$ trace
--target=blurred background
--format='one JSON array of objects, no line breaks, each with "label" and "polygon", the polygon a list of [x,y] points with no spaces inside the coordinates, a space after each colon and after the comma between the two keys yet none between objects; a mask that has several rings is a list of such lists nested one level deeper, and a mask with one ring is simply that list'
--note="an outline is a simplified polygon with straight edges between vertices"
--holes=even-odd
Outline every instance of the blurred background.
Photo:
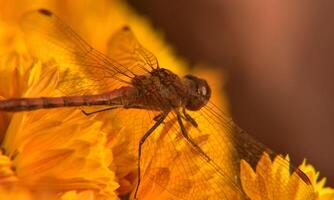
[{"label": "blurred background", "polygon": [[190,1],[178,0],[147,0],[143,1],[127,0],[138,12],[149,17],[155,27],[163,31],[167,39],[175,48],[178,54],[186,58],[192,64],[204,62],[221,69],[226,78],[224,88],[231,105],[231,113],[237,124],[263,143],[275,151],[284,154],[289,153],[297,165],[305,158],[321,172],[321,176],[328,177],[328,185],[334,185],[334,103],[334,2],[325,0],[317,1],[308,0],[286,1],[262,0],[253,1],[217,0],[194,0]]}]

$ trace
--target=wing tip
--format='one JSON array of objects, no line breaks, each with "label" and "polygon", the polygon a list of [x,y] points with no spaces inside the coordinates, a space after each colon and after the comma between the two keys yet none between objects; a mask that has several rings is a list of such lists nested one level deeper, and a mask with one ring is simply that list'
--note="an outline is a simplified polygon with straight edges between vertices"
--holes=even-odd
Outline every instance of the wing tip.
[{"label": "wing tip", "polygon": [[48,16],[52,16],[54,14],[52,12],[46,9],[39,9],[38,12],[44,15]]},{"label": "wing tip", "polygon": [[295,172],[296,172],[301,179],[307,184],[305,185],[312,185],[312,184],[309,178],[304,172],[297,168]]},{"label": "wing tip", "polygon": [[122,30],[125,31],[131,31],[130,27],[126,25],[122,27]]}]

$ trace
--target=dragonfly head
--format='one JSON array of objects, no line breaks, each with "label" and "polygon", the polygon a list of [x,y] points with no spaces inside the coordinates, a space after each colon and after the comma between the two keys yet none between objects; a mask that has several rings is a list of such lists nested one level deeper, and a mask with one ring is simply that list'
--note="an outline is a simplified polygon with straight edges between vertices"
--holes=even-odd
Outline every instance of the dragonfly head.
[{"label": "dragonfly head", "polygon": [[186,109],[194,111],[200,109],[207,104],[211,96],[211,89],[206,80],[198,78],[198,77],[191,75],[186,75],[184,78],[188,84],[189,88],[188,96],[185,105]]}]

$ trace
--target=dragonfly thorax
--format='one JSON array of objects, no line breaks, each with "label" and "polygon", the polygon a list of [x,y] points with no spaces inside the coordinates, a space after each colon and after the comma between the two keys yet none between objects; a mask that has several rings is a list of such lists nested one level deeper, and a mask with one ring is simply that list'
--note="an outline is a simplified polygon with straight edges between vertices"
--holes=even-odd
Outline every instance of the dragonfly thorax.
[{"label": "dragonfly thorax", "polygon": [[211,94],[211,88],[205,80],[192,75],[186,75],[185,77],[181,78],[168,69],[158,68],[149,73],[144,75],[136,76],[132,81],[132,83],[145,98],[148,102],[144,104],[149,104],[157,109],[162,109],[166,110],[173,109],[179,107],[184,107],[189,110],[195,111],[200,109],[207,104],[210,98]]},{"label": "dragonfly thorax", "polygon": [[170,110],[184,105],[184,95],[186,91],[186,88],[181,78],[169,70],[162,68],[157,68],[146,74],[137,76],[132,79],[132,84],[138,91],[140,96],[145,99],[144,107],[148,107],[155,110]]}]

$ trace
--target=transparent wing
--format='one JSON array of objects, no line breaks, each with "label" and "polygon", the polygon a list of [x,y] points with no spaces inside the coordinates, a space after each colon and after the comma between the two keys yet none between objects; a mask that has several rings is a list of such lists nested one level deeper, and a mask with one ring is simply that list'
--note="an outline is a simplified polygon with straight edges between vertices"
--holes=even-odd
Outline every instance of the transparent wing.
[{"label": "transparent wing", "polygon": [[[113,170],[116,165],[115,172],[121,187],[117,190],[121,195],[125,195],[131,192],[137,186],[137,167],[139,142],[142,137],[155,123],[154,118],[161,113],[158,111],[151,111],[140,109],[117,109],[110,112],[103,112],[96,115],[97,119],[104,119],[103,122],[106,123],[106,127],[111,127],[111,130],[105,130],[109,134],[107,143],[110,144],[114,156],[113,159]],[[161,125],[147,140],[145,143],[145,148],[143,152],[144,157],[142,157],[141,162],[144,165],[150,162],[157,148],[156,139],[164,125]]]},{"label": "transparent wing", "polygon": [[156,57],[149,51],[143,47],[138,41],[133,33],[129,27],[125,26],[117,32],[112,36],[108,43],[108,55],[116,60],[121,64],[131,70],[134,70],[135,73],[140,73],[147,72],[147,69],[153,70],[159,67],[158,61]]},{"label": "transparent wing", "polygon": [[[248,188],[246,193],[244,186],[248,183],[240,177],[241,169],[241,162],[247,162],[256,172],[260,179],[265,179],[266,185],[259,187],[269,187],[267,190],[271,190],[274,195],[272,199],[280,199],[283,195],[293,197],[298,194],[303,199],[310,199],[314,196],[312,186],[306,175],[298,169],[290,165],[289,161],[273,152],[258,142],[238,127],[217,107],[211,103],[199,111],[189,113],[199,123],[199,129],[195,128],[189,123],[184,122],[189,135],[195,142],[210,158],[210,161],[198,151],[189,143],[185,140],[180,131],[175,114],[170,115],[168,121],[165,125],[165,130],[161,131],[160,135],[156,141],[158,148],[147,166],[142,166],[145,171],[143,177],[145,184],[140,187],[140,195],[147,198],[154,192],[161,194],[161,199],[248,199],[248,193],[260,196],[262,192],[266,190],[259,190],[258,187]],[[258,162],[262,156],[267,154],[272,158],[276,158],[276,170],[282,170],[276,174],[272,174],[270,166],[258,165]],[[289,178],[294,180],[299,183],[298,190],[294,187],[289,179],[283,179],[277,175],[283,171],[291,172]]]},{"label": "transparent wing", "polygon": [[[123,84],[129,84],[134,76],[137,68],[142,70],[143,66],[135,66],[130,69],[120,63],[114,58],[109,58],[92,47],[86,42],[67,25],[63,22],[55,15],[50,11],[41,9],[29,12],[24,15],[21,22],[22,29],[25,33],[28,44],[31,49],[41,60],[46,61],[54,60],[57,66],[62,72],[61,80],[58,87],[60,91],[67,95],[73,95],[94,94],[112,90]],[[131,45],[130,41],[122,41],[124,46]]]}]

